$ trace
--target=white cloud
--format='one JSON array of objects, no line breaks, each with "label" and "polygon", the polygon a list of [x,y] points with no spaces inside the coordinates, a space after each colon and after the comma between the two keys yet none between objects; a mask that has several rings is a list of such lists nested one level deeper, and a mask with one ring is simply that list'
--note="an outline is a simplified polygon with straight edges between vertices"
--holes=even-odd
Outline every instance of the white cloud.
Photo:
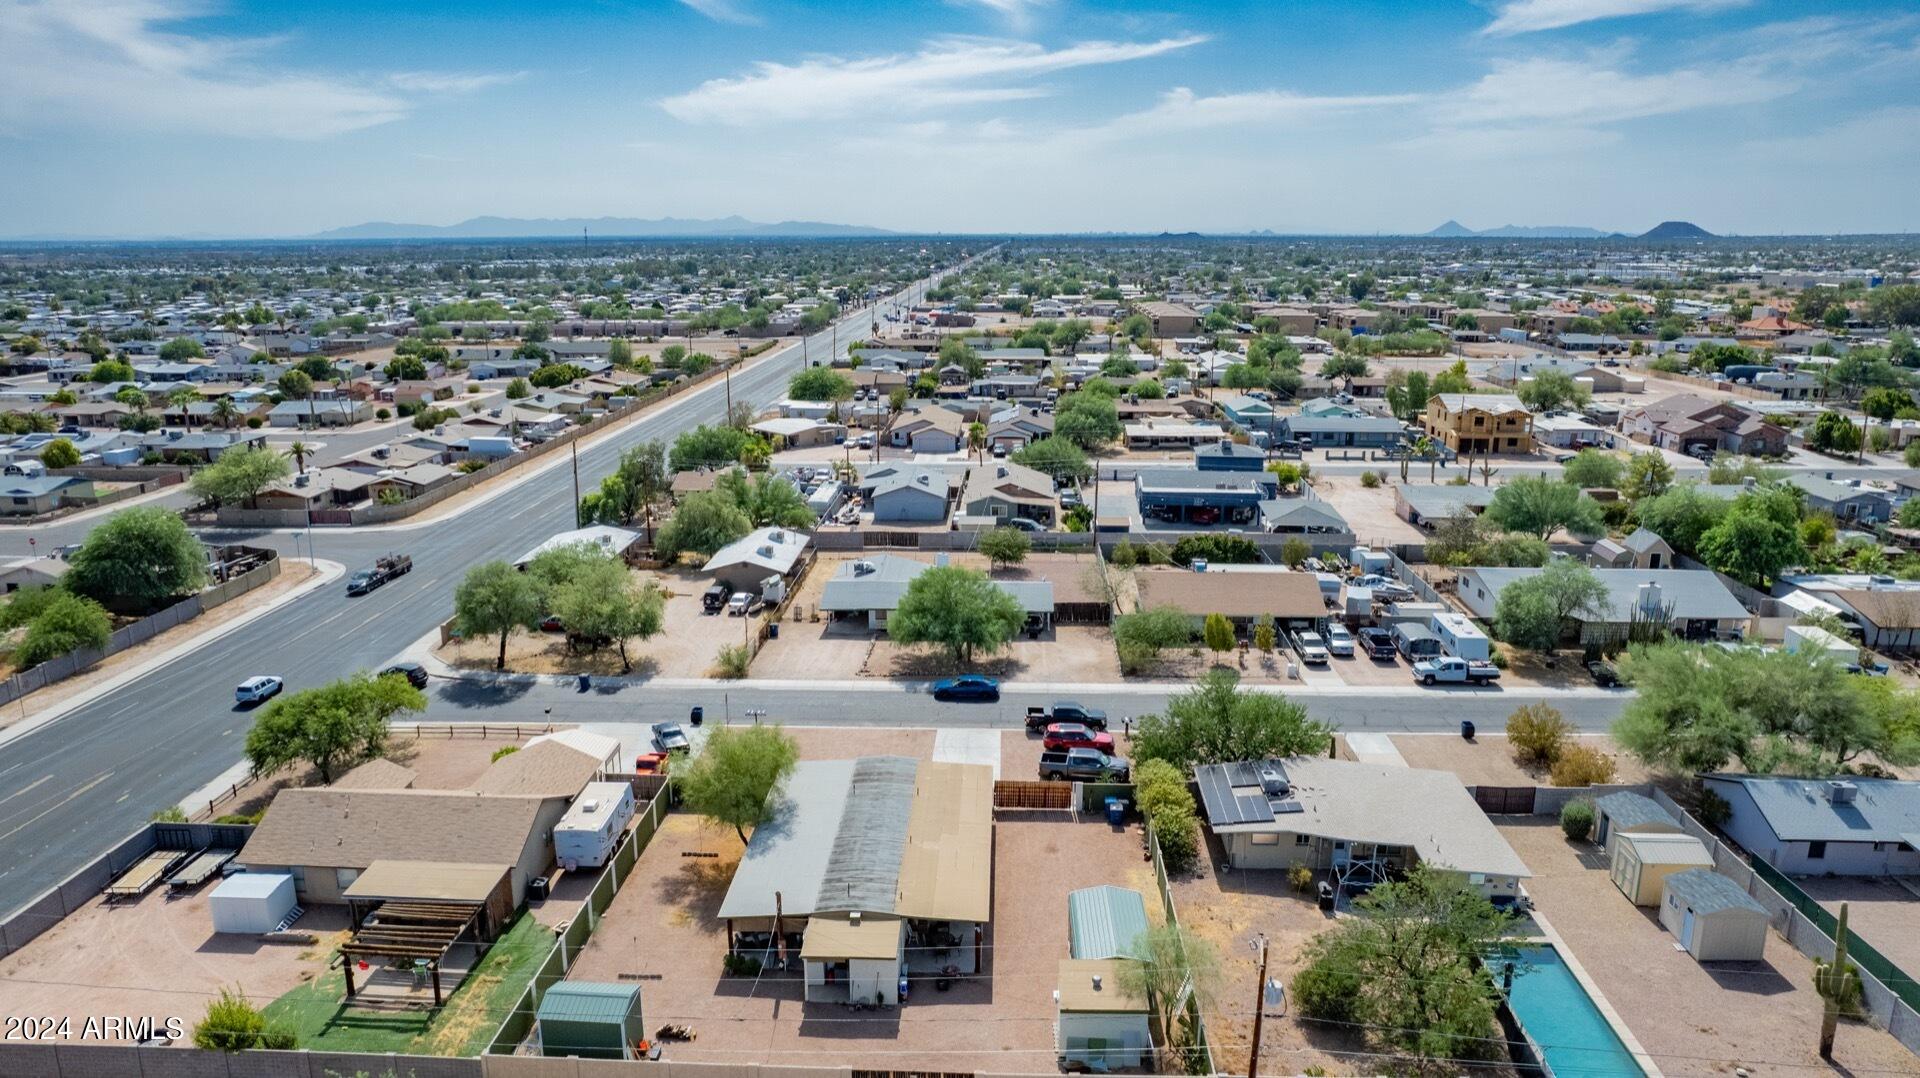
[{"label": "white cloud", "polygon": [[397,73],[389,76],[387,82],[397,89],[428,94],[463,94],[517,81],[525,76],[526,72],[516,72],[493,74],[466,74],[442,72],[417,71]]},{"label": "white cloud", "polygon": [[1641,75],[1594,63],[1544,57],[1518,60],[1496,60],[1491,71],[1476,82],[1439,100],[1436,117],[1448,125],[1594,125],[1709,108],[1760,103],[1782,97],[1796,90],[1798,83],[1734,66],[1712,70],[1681,69]]},{"label": "white cloud", "polygon": [[0,0],[0,27],[6,27],[8,59],[0,68],[0,128],[14,131],[74,124],[148,132],[197,133],[303,139],[326,137],[391,122],[406,115],[410,106],[399,81],[353,80],[325,73],[290,70],[257,60],[277,41],[204,36],[166,30],[167,25],[208,14],[207,8],[193,0]]},{"label": "white cloud", "polygon": [[1305,122],[1356,111],[1412,104],[1420,99],[1415,94],[1332,96],[1312,96],[1284,90],[1266,90],[1208,96],[1200,96],[1183,86],[1164,93],[1154,107],[1115,119],[1105,126],[1117,131],[1165,132],[1234,126],[1264,126]]},{"label": "white cloud", "polygon": [[1494,20],[1482,32],[1492,35],[1507,35],[1555,29],[1599,20],[1677,10],[1706,13],[1743,6],[1751,0],[1508,0],[1498,10]]},{"label": "white cloud", "polygon": [[1024,30],[1031,25],[1038,10],[1051,6],[1054,0],[945,0],[952,6],[981,8],[999,16],[1017,30]]},{"label": "white cloud", "polygon": [[1920,106],[1890,106],[1849,118],[1815,132],[1754,140],[1743,145],[1742,149],[1769,162],[1790,161],[1807,162],[1809,171],[1819,171],[1832,164],[1842,162],[1853,168],[1863,163],[1899,160],[1910,161],[1920,157],[1920,150],[1912,136],[1920,127]]},{"label": "white cloud", "polygon": [[1029,42],[974,38],[944,38],[931,41],[916,54],[858,59],[818,58],[791,64],[762,61],[748,74],[708,81],[688,92],[664,99],[660,104],[670,114],[683,121],[742,126],[840,118],[1031,98],[1046,95],[1044,88],[1018,82],[1054,72],[1143,59],[1187,48],[1206,40],[1198,35],[1136,43],[1089,41],[1051,50]]},{"label": "white cloud", "polygon": [[735,0],[679,0],[688,7],[712,20],[740,25],[758,25],[762,20],[757,16],[746,10]]}]

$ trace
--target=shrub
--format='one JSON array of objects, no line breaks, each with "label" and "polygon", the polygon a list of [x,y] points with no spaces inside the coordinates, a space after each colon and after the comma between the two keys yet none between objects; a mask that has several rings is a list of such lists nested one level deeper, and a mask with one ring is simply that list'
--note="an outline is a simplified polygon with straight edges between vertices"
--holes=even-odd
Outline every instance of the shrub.
[{"label": "shrub", "polygon": [[1543,703],[1526,705],[1516,710],[1507,720],[1506,731],[1515,759],[1524,764],[1551,766],[1560,758],[1575,730],[1557,709]]},{"label": "shrub", "polygon": [[1560,816],[1560,825],[1564,835],[1570,840],[1585,841],[1591,833],[1595,823],[1595,811],[1592,802],[1584,799],[1577,799],[1568,802],[1563,806]]},{"label": "shrub", "polygon": [[1361,485],[1367,489],[1377,489],[1381,484],[1380,474],[1375,471],[1361,472],[1360,479]]},{"label": "shrub", "polygon": [[1256,648],[1263,653],[1273,651],[1276,642],[1274,627],[1270,624],[1260,624],[1255,626],[1253,643]]},{"label": "shrub", "polygon": [[251,416],[247,418],[246,423],[249,429],[260,429],[263,425],[263,421],[261,417],[257,416]]},{"label": "shrub", "polygon": [[1355,1017],[1354,1003],[1361,995],[1362,987],[1358,978],[1339,956],[1323,952],[1318,954],[1294,976],[1291,985],[1292,997],[1303,1018],[1336,1023],[1351,1023]]},{"label": "shrub", "polygon": [[220,815],[214,819],[214,823],[224,825],[257,825],[265,814],[265,808],[253,813],[231,813]]},{"label": "shrub", "polygon": [[717,662],[718,676],[727,679],[741,679],[746,677],[751,660],[751,653],[745,645],[730,645],[720,649]]},{"label": "shrub", "polygon": [[205,1017],[192,1030],[192,1042],[201,1049],[234,1052],[264,1047],[287,1049],[296,1047],[297,1039],[291,1031],[280,1027],[269,1027],[263,1015],[242,994],[222,988],[219,997],[209,1002]]},{"label": "shrub", "polygon": [[376,409],[375,415],[377,420],[385,421],[392,418],[392,412],[384,407]]},{"label": "shrub", "polygon": [[1169,809],[1152,818],[1153,831],[1159,842],[1164,863],[1169,874],[1182,874],[1192,871],[1198,861],[1199,839],[1198,823],[1191,810],[1182,809],[1178,810]]},{"label": "shrub", "polygon": [[1304,893],[1313,886],[1314,878],[1313,870],[1304,863],[1295,863],[1288,868],[1288,880],[1291,887],[1294,891]]},{"label": "shrub", "polygon": [[1136,676],[1144,673],[1152,667],[1159,657],[1159,649],[1143,643],[1126,641],[1119,641],[1116,646],[1119,662],[1123,675]]},{"label": "shrub", "polygon": [[509,745],[498,749],[490,756],[490,762],[496,762],[505,757],[519,751],[519,746]]},{"label": "shrub", "polygon": [[729,953],[723,956],[723,968],[727,974],[737,976],[758,976],[762,970],[762,964],[759,959],[750,955]]},{"label": "shrub", "polygon": [[185,823],[189,818],[180,806],[176,805],[156,811],[149,817],[152,822],[173,823]]},{"label": "shrub", "polygon": [[1566,747],[1552,766],[1550,776],[1553,785],[1563,787],[1583,787],[1611,782],[1616,774],[1612,758],[1590,746],[1576,744]]}]

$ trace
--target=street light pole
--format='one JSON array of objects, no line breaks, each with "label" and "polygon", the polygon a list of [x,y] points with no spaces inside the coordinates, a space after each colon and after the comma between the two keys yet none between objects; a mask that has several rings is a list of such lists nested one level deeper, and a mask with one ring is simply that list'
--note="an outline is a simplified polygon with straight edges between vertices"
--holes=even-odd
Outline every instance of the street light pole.
[{"label": "street light pole", "polygon": [[579,508],[581,501],[576,438],[574,441],[570,442],[573,491],[573,511],[574,528],[579,526]]}]

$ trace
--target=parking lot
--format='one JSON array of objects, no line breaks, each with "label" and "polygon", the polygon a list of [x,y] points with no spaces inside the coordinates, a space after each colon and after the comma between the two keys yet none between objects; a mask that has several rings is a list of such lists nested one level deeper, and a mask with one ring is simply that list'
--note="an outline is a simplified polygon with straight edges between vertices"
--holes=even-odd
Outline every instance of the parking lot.
[{"label": "parking lot", "polygon": [[726,945],[724,925],[714,917],[740,858],[741,844],[730,828],[718,828],[686,813],[670,815],[569,975],[571,979],[642,982],[649,1029],[673,1022],[694,1026],[698,1039],[665,1044],[665,1059],[706,1062],[803,1062],[809,1065],[954,1072],[1006,1069],[1037,1073],[1053,1070],[1053,993],[1059,959],[1067,956],[1067,892],[1105,882],[1140,889],[1156,911],[1151,870],[1142,857],[1138,828],[1114,829],[1102,822],[1069,823],[1055,813],[997,820],[992,871],[994,878],[993,922],[987,931],[988,975],[963,981],[942,994],[930,984],[917,984],[909,1004],[871,1016],[802,1001],[799,973],[730,978],[721,972]]},{"label": "parking lot", "polygon": [[1816,1054],[1821,1002],[1812,985],[1812,962],[1770,931],[1763,961],[1701,963],[1674,945],[1674,938],[1658,922],[1656,909],[1636,907],[1612,884],[1597,846],[1567,841],[1553,818],[1500,817],[1497,827],[1534,874],[1525,884],[1541,915],[1554,926],[1622,1019],[1667,1075],[1726,1075],[1743,1066],[1751,1075],[1914,1073],[1915,1057],[1888,1035],[1860,1022],[1842,1023],[1831,1068]]}]

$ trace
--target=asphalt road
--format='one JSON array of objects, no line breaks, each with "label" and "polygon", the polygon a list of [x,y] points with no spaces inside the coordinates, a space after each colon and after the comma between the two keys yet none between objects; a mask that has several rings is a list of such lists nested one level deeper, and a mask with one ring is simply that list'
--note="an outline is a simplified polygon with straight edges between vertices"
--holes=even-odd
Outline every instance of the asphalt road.
[{"label": "asphalt road", "polygon": [[[500,496],[438,523],[362,530],[315,530],[310,538],[316,556],[356,570],[389,550],[403,550],[413,557],[414,571],[365,597],[349,598],[338,581],[270,612],[177,662],[152,671],[38,729],[0,745],[0,910],[16,910],[162,809],[179,803],[239,761],[251,717],[233,706],[234,685],[252,674],[279,674],[295,690],[389,661],[450,614],[454,589],[467,567],[487,559],[518,556],[556,532],[573,527],[574,486],[569,456],[555,454],[528,480]],[[581,491],[591,490],[611,470],[622,448],[651,439],[669,440],[697,424],[724,422],[729,389],[724,378],[695,389],[577,454]],[[757,360],[731,378],[732,398],[759,406],[779,398],[803,359],[799,342]],[[304,555],[310,540],[298,532],[223,531],[202,533],[209,541],[246,541]],[[876,314],[868,307],[845,316],[838,331],[843,342],[867,331]],[[435,705],[426,721],[455,718]],[[824,354],[818,343],[809,346],[816,360]]]}]

